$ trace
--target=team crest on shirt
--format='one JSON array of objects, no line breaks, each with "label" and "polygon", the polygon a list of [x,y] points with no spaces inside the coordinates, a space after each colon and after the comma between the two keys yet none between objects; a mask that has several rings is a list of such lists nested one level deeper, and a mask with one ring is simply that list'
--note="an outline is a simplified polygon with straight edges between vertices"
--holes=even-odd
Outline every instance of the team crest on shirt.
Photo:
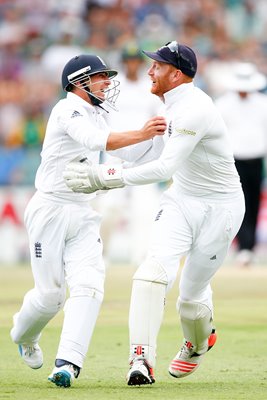
[{"label": "team crest on shirt", "polygon": [[184,134],[194,136],[196,135],[196,132],[191,130],[186,129],[182,129],[176,128],[176,132],[179,134]]},{"label": "team crest on shirt", "polygon": [[78,111],[75,110],[75,112],[74,110],[71,116],[71,118],[73,118],[78,117],[83,115]]},{"label": "team crest on shirt", "polygon": [[35,253],[35,257],[38,258],[42,258],[42,246],[40,242],[36,242],[34,245]]}]

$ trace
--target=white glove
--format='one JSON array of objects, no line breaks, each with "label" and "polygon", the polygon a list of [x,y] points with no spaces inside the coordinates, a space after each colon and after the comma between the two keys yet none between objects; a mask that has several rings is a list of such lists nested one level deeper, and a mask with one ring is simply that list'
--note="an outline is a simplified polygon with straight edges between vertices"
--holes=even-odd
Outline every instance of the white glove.
[{"label": "white glove", "polygon": [[117,164],[111,165],[100,164],[96,165],[88,165],[88,163],[82,163],[78,161],[73,161],[68,164],[63,174],[64,179],[67,185],[73,192],[88,193],[92,193],[98,190],[104,190],[124,187],[122,175],[122,166]]}]

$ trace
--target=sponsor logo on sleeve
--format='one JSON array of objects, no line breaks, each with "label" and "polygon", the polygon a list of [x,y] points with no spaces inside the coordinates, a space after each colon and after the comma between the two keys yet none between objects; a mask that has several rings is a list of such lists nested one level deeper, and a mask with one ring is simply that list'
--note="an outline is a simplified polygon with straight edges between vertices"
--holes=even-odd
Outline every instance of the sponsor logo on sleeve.
[{"label": "sponsor logo on sleeve", "polygon": [[194,136],[196,135],[196,132],[191,130],[185,129],[181,129],[177,128],[175,129],[178,134],[182,134]]}]

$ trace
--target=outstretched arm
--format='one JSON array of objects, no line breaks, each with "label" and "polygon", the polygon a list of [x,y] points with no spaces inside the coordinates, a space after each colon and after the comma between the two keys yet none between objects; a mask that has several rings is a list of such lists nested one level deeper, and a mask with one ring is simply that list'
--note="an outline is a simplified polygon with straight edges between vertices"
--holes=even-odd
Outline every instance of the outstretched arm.
[{"label": "outstretched arm", "polygon": [[124,169],[121,165],[115,164],[104,165],[106,164],[89,166],[78,163],[69,164],[64,173],[64,178],[68,187],[75,192],[91,193],[97,190],[118,188],[127,185],[141,185],[169,180],[182,162],[185,160],[192,151],[197,141],[186,135],[182,134],[178,134],[171,137],[167,143],[159,159],[153,161],[133,168]]},{"label": "outstretched arm", "polygon": [[139,130],[130,131],[126,132],[111,132],[107,139],[106,150],[111,151],[109,150],[114,150],[119,149],[123,147],[139,143],[143,141],[148,140],[152,138],[157,135],[163,135],[167,127],[166,122],[164,117],[158,116],[152,118],[146,122],[144,126]]}]

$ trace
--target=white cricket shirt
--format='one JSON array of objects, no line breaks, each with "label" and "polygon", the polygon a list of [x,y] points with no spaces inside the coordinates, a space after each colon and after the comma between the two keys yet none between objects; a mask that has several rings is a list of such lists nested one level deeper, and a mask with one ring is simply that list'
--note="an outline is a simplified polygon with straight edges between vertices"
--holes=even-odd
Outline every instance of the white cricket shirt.
[{"label": "white cricket shirt", "polygon": [[242,160],[247,160],[255,158],[265,157],[267,153],[267,96],[262,93],[249,93],[246,98],[242,98],[235,92],[229,92],[219,98],[215,101],[216,106],[218,107],[227,126],[232,144],[235,158]]},{"label": "white cricket shirt", "polygon": [[222,198],[232,198],[234,194],[239,195],[241,190],[241,186],[238,174],[235,167],[232,149],[228,136],[226,127],[219,113],[210,97],[192,83],[179,86],[164,94],[168,126],[168,130],[165,134],[165,146],[159,158],[146,164],[132,168],[123,170],[123,178],[126,185],[137,185],[163,181],[173,178],[172,190],[177,188],[177,192],[189,195],[211,198],[217,197]]},{"label": "white cricket shirt", "polygon": [[107,141],[110,131],[102,115],[103,110],[98,107],[94,107],[73,93],[68,93],[66,98],[59,101],[54,107],[50,115],[47,126],[45,137],[41,154],[41,163],[37,171],[35,182],[36,189],[45,194],[49,194],[61,198],[74,201],[87,201],[95,196],[81,193],[73,193],[66,185],[63,178],[63,174],[66,164],[77,157],[85,157],[93,163],[99,163],[100,151],[105,150]]}]

